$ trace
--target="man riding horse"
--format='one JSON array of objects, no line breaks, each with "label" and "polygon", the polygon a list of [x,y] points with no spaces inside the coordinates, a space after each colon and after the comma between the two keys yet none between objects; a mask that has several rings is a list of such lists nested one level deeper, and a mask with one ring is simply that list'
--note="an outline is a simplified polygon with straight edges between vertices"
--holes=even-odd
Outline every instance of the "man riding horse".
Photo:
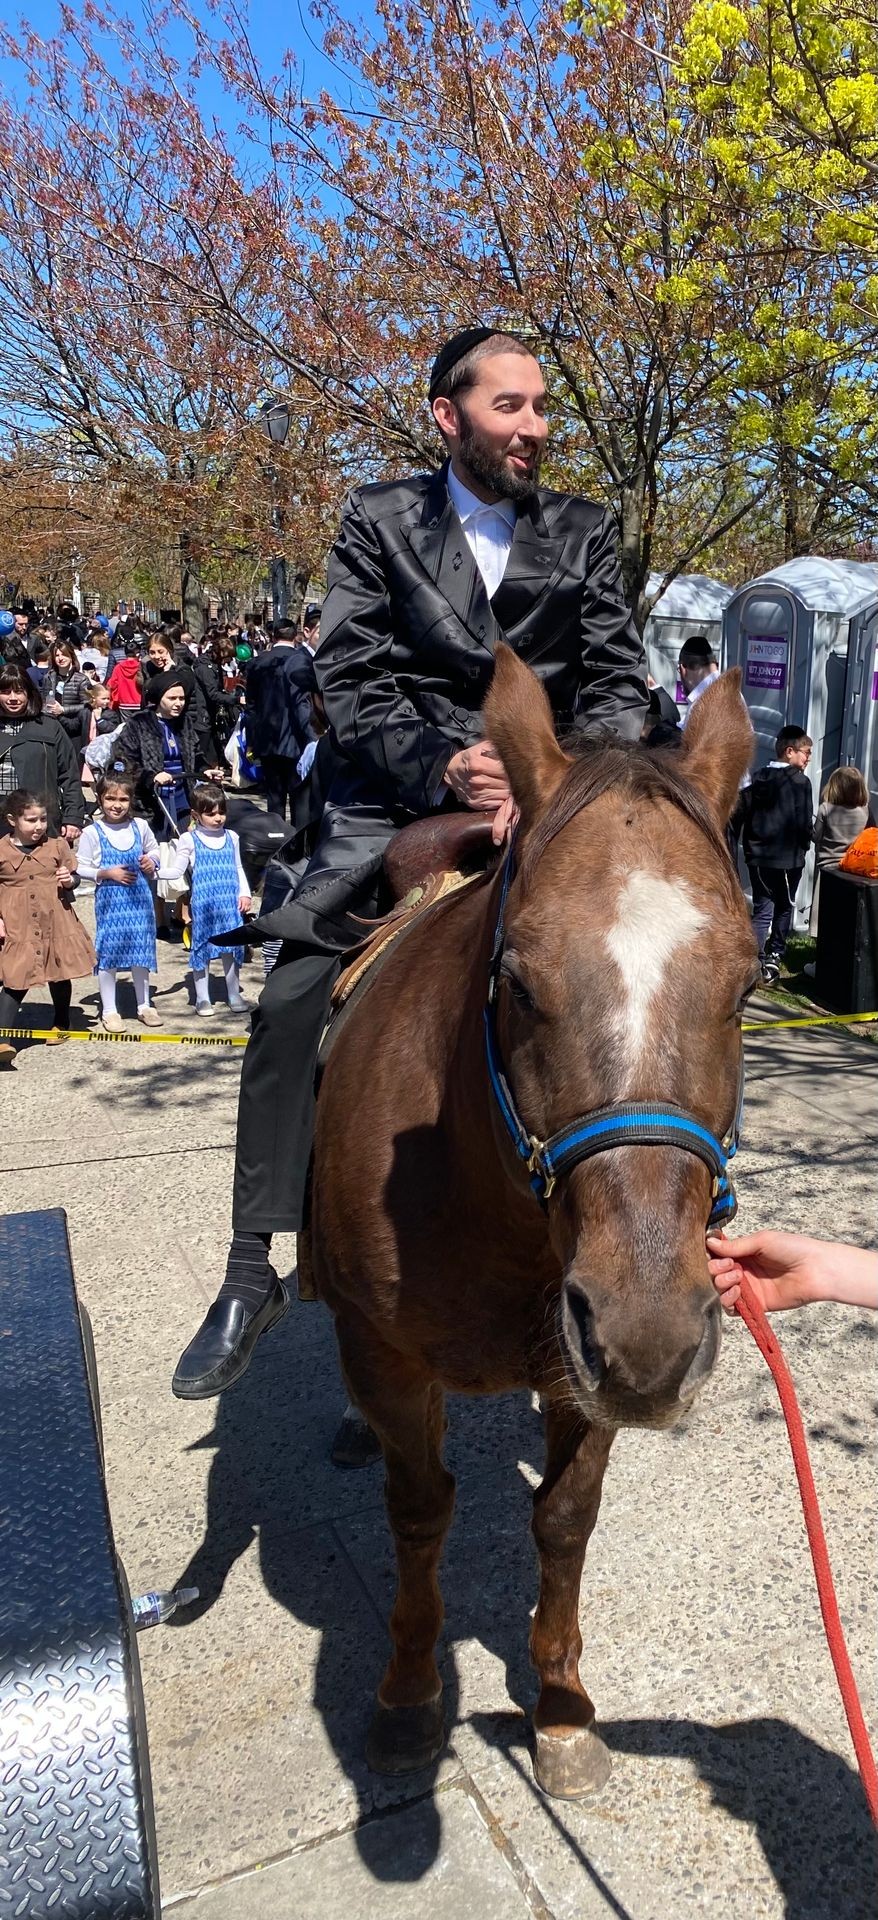
[{"label": "man riding horse", "polygon": [[513,818],[512,794],[500,756],[482,736],[481,709],[491,680],[496,642],[504,639],[538,675],[559,728],[611,729],[629,741],[639,738],[648,703],[643,652],[622,588],[612,521],[600,506],[538,485],[547,438],[546,392],[539,364],[528,347],[513,335],[482,327],[466,329],[444,344],[433,365],[428,398],[449,458],[437,473],[361,488],[350,498],[330,562],[316,673],[342,765],[330,789],[315,852],[287,905],[257,923],[257,933],[285,942],[257,1006],[241,1079],[233,1205],[233,1238],[221,1291],[177,1366],[172,1389],[181,1398],[212,1397],[243,1375],[259,1337],[288,1309],[288,1293],[268,1261],[272,1235],[302,1228],[314,1123],[314,1080],[318,1044],[343,954],[363,938],[362,919],[376,913],[382,853],[396,829],[437,809],[467,808],[494,813],[494,839],[500,845]]}]

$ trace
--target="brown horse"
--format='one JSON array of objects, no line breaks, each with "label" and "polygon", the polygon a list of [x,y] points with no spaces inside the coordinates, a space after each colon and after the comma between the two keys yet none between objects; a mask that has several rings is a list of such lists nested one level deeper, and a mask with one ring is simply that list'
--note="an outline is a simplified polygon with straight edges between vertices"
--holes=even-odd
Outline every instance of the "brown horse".
[{"label": "brown horse", "polygon": [[320,1090],[311,1239],[317,1291],[333,1311],[347,1388],[381,1440],[398,1568],[391,1657],[380,1687],[366,1755],[377,1772],[424,1767],[444,1744],[441,1686],[434,1650],[444,1614],[436,1574],[453,1507],[454,1482],[443,1464],[444,1390],[486,1395],[520,1387],[542,1395],[548,1453],[532,1521],[542,1574],[530,1645],[541,1688],[534,1715],[537,1779],[548,1793],[577,1797],[597,1790],[610,1768],[579,1673],[578,1601],[585,1549],[597,1517],[606,1462],[619,1425],[671,1426],[687,1408],[717,1359],[720,1317],[704,1254],[712,1174],[695,1152],[678,1145],[618,1144],[563,1173],[542,1206],[507,1131],[486,1065],[484,1012],[493,956],[497,973],[496,1036],[512,1097],[530,1132],[542,1138],[613,1102],[670,1102],[720,1138],[735,1119],[742,1004],[758,978],[753,933],[722,835],[753,746],[737,673],[720,677],[694,708],[677,754],[602,744],[569,757],[556,742],[549,706],[536,677],[502,647],[484,717],[520,809],[514,873],[503,908],[502,957],[495,939],[504,881],[495,872],[428,910],[393,951],[339,1038]]}]

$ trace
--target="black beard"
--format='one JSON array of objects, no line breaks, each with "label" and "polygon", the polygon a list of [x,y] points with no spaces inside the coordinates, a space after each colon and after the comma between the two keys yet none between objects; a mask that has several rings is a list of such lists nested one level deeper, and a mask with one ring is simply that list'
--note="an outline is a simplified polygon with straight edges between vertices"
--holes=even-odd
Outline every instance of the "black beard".
[{"label": "black beard", "polygon": [[470,422],[463,408],[459,406],[459,457],[471,476],[485,488],[501,498],[507,498],[517,503],[525,502],[535,495],[539,478],[540,458],[537,453],[530,474],[522,474],[512,469],[507,456],[498,454],[485,441]]}]

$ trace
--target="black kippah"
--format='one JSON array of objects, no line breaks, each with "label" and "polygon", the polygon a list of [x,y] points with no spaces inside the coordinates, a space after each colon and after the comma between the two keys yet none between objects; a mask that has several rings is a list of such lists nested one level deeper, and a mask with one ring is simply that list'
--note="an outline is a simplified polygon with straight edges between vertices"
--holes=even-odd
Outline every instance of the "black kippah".
[{"label": "black kippah", "polygon": [[715,657],[713,647],[705,635],[695,635],[682,642],[679,653],[679,659],[683,664],[692,665],[698,665],[710,663]]},{"label": "black kippah", "polygon": [[440,348],[432,367],[428,392],[428,398],[431,403],[436,396],[437,389],[451,371],[470,351],[502,330],[493,325],[463,329],[455,334]]}]

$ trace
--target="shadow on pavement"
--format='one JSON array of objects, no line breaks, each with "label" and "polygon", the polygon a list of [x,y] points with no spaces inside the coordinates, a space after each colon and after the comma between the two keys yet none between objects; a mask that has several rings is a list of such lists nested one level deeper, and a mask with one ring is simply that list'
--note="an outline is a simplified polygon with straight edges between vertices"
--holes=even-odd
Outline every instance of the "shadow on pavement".
[{"label": "shadow on pavement", "polygon": [[602,1721],[602,1734],[609,1748],[648,1759],[678,1758],[690,1762],[711,1789],[714,1804],[755,1830],[767,1863],[784,1900],[785,1920],[864,1920],[875,1912],[878,1892],[876,1841],[859,1776],[849,1764],[797,1728],[778,1718],[764,1717],[715,1726],[686,1719]]},{"label": "shadow on pavement", "polygon": [[[844,1760],[784,1720],[766,1717],[716,1725],[685,1719],[637,1719],[600,1722],[600,1732],[611,1751],[633,1755],[646,1761],[685,1760],[711,1789],[713,1804],[754,1830],[783,1901],[784,1920],[865,1920],[876,1911],[878,1849],[858,1774]],[[591,1858],[568,1822],[588,1820],[590,1810],[547,1800],[534,1782],[529,1756],[508,1748],[505,1759],[540,1805],[540,1811],[617,1920],[634,1918]],[[643,1792],[651,1797],[657,1789],[646,1778]],[[475,1715],[470,1724],[485,1731],[481,1716]],[[520,1721],[517,1744],[522,1749]]]},{"label": "shadow on pavement", "polygon": [[[440,1853],[440,1805],[424,1817],[439,1766],[399,1779],[376,1780],[362,1757],[375,1694],[390,1649],[387,1624],[393,1594],[391,1541],[384,1513],[380,1464],[352,1473],[329,1467],[326,1456],[345,1398],[339,1377],[338,1399],[315,1395],[315,1383],[335,1349],[331,1320],[321,1308],[293,1310],[260,1349],[243,1380],[218,1400],[214,1429],[194,1445],[215,1451],[208,1479],[206,1526],[202,1543],[173,1584],[198,1586],[201,1599],[167,1624],[181,1631],[215,1605],[236,1562],[256,1539],[266,1591],[297,1621],[321,1634],[311,1697],[340,1764],[357,1792],[360,1810],[357,1846],[376,1878],[388,1877],[387,1848],[376,1840],[374,1814],[417,1798],[422,1804],[416,1839],[394,1863],[393,1879],[418,1881]],[[530,1493],[516,1468],[523,1458],[542,1470],[542,1421],[523,1394],[493,1404],[455,1399],[451,1406],[450,1465],[460,1473],[459,1506],[448,1545],[442,1582],[451,1631],[440,1647],[447,1727],[452,1734],[458,1715],[458,1679],[451,1639],[479,1638],[504,1662],[510,1696],[528,1710],[533,1690],[528,1658],[529,1609],[537,1597],[537,1562],[529,1532]],[[491,1560],[504,1556],[487,1597],[485,1560],[486,1498],[490,1501]],[[490,1745],[505,1745],[508,1712],[486,1717]],[[513,1715],[518,1740],[524,1720]],[[358,1554],[349,1552],[348,1540],[358,1541]]]},{"label": "shadow on pavement", "polygon": [[[392,1594],[389,1534],[385,1534],[380,1467],[341,1475],[325,1465],[325,1454],[341,1404],[314,1399],[314,1381],[334,1349],[329,1318],[317,1309],[292,1313],[262,1349],[242,1382],[219,1401],[214,1430],[196,1445],[216,1449],[209,1478],[205,1535],[177,1583],[199,1585],[202,1599],[170,1624],[180,1629],[214,1605],[236,1560],[258,1539],[261,1573],[270,1594],[292,1617],[321,1634],[312,1696],[338,1760],[358,1795],[361,1822],[356,1835],[361,1857],[378,1880],[414,1884],[426,1874],[441,1850],[441,1799],[434,1795],[437,1767],[399,1781],[377,1781],[363,1762],[365,1735],[388,1646],[386,1621]],[[539,1466],[542,1424],[522,1395],[504,1404],[452,1400],[449,1454],[459,1473],[460,1503],[442,1570],[449,1629],[442,1656],[447,1722],[453,1740],[459,1696],[452,1641],[476,1640],[504,1663],[509,1696],[519,1709],[471,1715],[468,1724],[524,1781],[616,1920],[633,1920],[564,1821],[563,1808],[543,1799],[532,1778],[527,1721],[534,1689],[527,1653],[528,1613],[537,1591],[537,1567],[529,1532],[529,1495],[516,1468],[522,1457]],[[869,1884],[874,1841],[858,1776],[841,1758],[781,1719],[761,1718],[718,1727],[683,1719],[603,1721],[601,1730],[610,1748],[649,1760],[684,1759],[708,1782],[716,1805],[754,1828],[791,1920],[862,1920],[874,1911],[874,1889]],[[416,1798],[421,1804],[421,1819],[391,1864],[374,1815]],[[359,1527],[360,1567],[347,1548]],[[369,1582],[359,1569],[368,1554]],[[492,1552],[483,1552],[488,1527]]]}]

